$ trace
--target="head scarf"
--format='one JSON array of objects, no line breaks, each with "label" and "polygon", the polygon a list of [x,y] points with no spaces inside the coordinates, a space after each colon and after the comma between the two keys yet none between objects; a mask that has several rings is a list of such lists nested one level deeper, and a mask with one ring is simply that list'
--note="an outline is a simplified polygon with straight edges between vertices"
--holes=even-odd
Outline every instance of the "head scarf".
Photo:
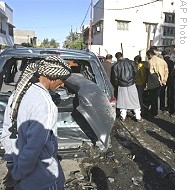
[{"label": "head scarf", "polygon": [[29,88],[32,84],[39,81],[39,79],[38,81],[39,76],[43,76],[49,79],[50,80],[55,80],[59,79],[64,81],[65,80],[69,77],[71,73],[71,69],[70,67],[61,57],[57,56],[49,56],[37,63],[32,63],[28,64],[22,73],[20,77],[16,86],[16,88],[13,94],[13,100],[11,105],[12,111],[10,116],[12,121],[12,127],[9,128],[9,131],[12,132],[10,138],[16,138],[17,130],[17,124],[16,126],[17,120],[16,122],[19,106],[21,101],[24,95]]},{"label": "head scarf", "polygon": [[70,67],[61,57],[55,56],[49,56],[40,62],[38,68],[37,72],[38,74],[48,78],[51,80],[54,80],[59,79],[63,80],[67,79],[70,75],[71,71]]}]

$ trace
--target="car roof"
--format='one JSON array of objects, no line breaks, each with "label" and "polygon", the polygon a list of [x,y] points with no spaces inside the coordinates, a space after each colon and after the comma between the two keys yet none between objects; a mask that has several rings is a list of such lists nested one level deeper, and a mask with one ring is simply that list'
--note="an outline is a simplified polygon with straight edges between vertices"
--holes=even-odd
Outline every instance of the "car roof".
[{"label": "car roof", "polygon": [[87,50],[77,50],[69,49],[51,48],[44,48],[26,47],[19,46],[17,47],[10,47],[3,50],[0,54],[0,69],[1,71],[3,67],[7,60],[14,57],[15,58],[24,58],[26,57],[28,59],[32,58],[41,59],[50,55],[61,55],[59,56],[66,60],[72,59],[77,60],[87,60],[87,61],[91,60],[95,60],[98,62],[100,61],[94,53]]},{"label": "car roof", "polygon": [[26,47],[22,47],[18,46],[20,47],[6,48],[0,55],[1,56],[5,56],[24,55],[28,56],[33,55],[35,56],[40,55],[59,54],[62,58],[66,58],[68,59],[72,57],[72,58],[79,59],[97,59],[96,55],[92,52],[84,50],[79,50],[55,48],[42,48]]}]

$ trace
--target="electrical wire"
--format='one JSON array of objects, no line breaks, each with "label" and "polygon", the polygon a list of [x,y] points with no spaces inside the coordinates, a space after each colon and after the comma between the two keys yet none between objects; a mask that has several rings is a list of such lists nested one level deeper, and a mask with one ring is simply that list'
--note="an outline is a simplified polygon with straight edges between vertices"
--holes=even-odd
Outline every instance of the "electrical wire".
[{"label": "electrical wire", "polygon": [[108,9],[104,9],[103,7],[96,6],[96,8],[107,10],[123,10],[135,8],[148,5],[149,4],[155,3],[156,2],[161,0],[155,0],[155,1],[147,3],[140,5],[130,7],[124,8],[122,8],[118,9],[120,8],[116,9],[110,9],[112,8]]},{"label": "electrical wire", "polygon": [[81,24],[80,28],[81,28],[84,22],[85,21],[89,11],[91,3],[90,5],[89,3],[89,6],[84,18]]}]

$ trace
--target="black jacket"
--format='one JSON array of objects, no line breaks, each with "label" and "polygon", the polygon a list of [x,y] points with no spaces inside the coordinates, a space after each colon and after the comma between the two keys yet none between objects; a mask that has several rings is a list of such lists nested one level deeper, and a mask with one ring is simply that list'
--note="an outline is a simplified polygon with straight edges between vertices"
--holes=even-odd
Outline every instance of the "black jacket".
[{"label": "black jacket", "polygon": [[123,59],[120,59],[112,66],[111,71],[111,82],[114,87],[120,86],[123,87],[127,87],[133,85],[135,83],[136,75],[136,74],[133,61],[132,61],[127,58]]}]

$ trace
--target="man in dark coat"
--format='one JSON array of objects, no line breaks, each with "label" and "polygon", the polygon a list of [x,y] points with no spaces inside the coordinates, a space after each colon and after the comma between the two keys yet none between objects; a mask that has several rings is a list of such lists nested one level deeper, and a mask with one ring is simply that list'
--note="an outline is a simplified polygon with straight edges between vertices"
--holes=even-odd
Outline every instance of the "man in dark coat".
[{"label": "man in dark coat", "polygon": [[123,58],[123,54],[121,52],[117,52],[115,55],[116,59],[117,57],[117,62],[112,66],[111,73],[111,82],[114,87],[114,88],[118,88],[117,101],[117,107],[120,111],[121,120],[124,121],[127,115],[127,111],[129,110],[133,110],[135,114],[136,121],[140,122],[143,121],[141,117],[141,113],[139,99],[137,89],[135,83],[136,78],[136,74],[133,61],[132,61],[127,58]]}]

